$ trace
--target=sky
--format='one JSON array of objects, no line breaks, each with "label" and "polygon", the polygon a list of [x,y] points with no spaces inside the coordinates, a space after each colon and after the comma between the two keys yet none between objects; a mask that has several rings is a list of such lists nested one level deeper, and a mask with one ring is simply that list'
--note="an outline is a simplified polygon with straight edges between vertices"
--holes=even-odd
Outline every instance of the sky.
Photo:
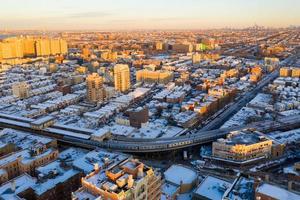
[{"label": "sky", "polygon": [[271,27],[287,27],[291,25],[300,25],[300,0],[0,0],[0,30],[10,29],[32,30],[30,29],[53,30],[120,30],[143,29],[197,29],[220,28],[228,27],[233,28],[242,28],[256,25]]}]

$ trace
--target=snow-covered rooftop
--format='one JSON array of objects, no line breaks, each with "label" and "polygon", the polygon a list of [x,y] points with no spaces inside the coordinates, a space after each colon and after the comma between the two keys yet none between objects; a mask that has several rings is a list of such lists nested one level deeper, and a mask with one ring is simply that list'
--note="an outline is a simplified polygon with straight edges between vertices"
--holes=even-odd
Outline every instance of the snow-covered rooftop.
[{"label": "snow-covered rooftop", "polygon": [[186,167],[182,165],[172,165],[171,167],[167,169],[164,173],[165,179],[166,181],[174,184],[179,186],[182,184],[189,184],[195,181],[197,178],[198,177],[197,172],[190,168]]},{"label": "snow-covered rooftop", "polygon": [[231,183],[227,181],[215,177],[209,176],[207,176],[199,185],[197,189],[194,192],[194,194],[201,196],[208,199],[218,200],[222,200],[222,198],[225,192],[231,185]]},{"label": "snow-covered rooftop", "polygon": [[29,133],[15,130],[13,129],[2,129],[4,130],[0,131],[0,140],[1,142],[6,144],[10,143],[14,144],[18,147],[22,149],[26,149],[36,145],[37,144],[44,144],[46,145],[52,142],[54,140],[53,139],[45,137],[33,135]]},{"label": "snow-covered rooftop", "polygon": [[258,187],[256,191],[262,194],[266,195],[275,199],[286,200],[295,200],[300,199],[300,195],[296,194],[284,189],[267,183],[264,183]]},{"label": "snow-covered rooftop", "polygon": [[121,153],[115,153],[102,150],[98,149],[100,150],[96,150],[92,151],[77,159],[73,162],[74,167],[81,170],[87,174],[94,170],[94,166],[96,163],[101,167],[105,165],[111,165],[115,163],[120,162],[128,158],[129,156],[126,155]]},{"label": "snow-covered rooftop", "polygon": [[[0,197],[1,199],[14,200],[19,200],[19,197],[16,195],[32,187],[36,184],[36,180],[37,179],[33,178],[27,174],[24,174],[0,186]],[[12,182],[14,182],[16,187],[15,191],[12,190]]]}]

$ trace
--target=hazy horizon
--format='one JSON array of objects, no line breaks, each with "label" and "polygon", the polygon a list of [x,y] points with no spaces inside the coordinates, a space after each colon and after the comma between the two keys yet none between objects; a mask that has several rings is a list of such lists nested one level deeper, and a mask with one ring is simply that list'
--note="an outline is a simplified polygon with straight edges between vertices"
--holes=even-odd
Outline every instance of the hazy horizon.
[{"label": "hazy horizon", "polygon": [[300,14],[297,9],[300,8],[300,1],[294,0],[211,0],[159,0],[146,1],[130,0],[113,0],[109,1],[97,0],[42,0],[38,1],[34,0],[11,0],[1,4],[0,21],[0,30],[87,30],[185,30],[194,30],[224,28],[243,28],[255,25],[277,28],[282,27],[288,27],[292,25],[300,26]]}]

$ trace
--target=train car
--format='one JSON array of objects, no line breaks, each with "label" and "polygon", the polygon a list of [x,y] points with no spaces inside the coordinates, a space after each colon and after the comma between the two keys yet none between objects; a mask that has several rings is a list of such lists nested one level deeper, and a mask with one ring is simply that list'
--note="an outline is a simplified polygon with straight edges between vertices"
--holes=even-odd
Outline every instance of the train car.
[{"label": "train car", "polygon": [[50,133],[58,135],[67,136],[79,139],[89,140],[90,139],[90,135],[83,134],[67,131],[59,129],[51,128],[47,128],[44,130]]},{"label": "train car", "polygon": [[50,127],[54,128],[59,129],[67,131],[70,131],[83,134],[91,135],[93,132],[93,130],[84,128],[79,128],[66,125],[58,124],[56,123]]},{"label": "train car", "polygon": [[35,120],[33,119],[24,117],[13,115],[6,114],[4,113],[0,113],[0,118],[6,119],[13,120],[20,122],[31,122]]}]

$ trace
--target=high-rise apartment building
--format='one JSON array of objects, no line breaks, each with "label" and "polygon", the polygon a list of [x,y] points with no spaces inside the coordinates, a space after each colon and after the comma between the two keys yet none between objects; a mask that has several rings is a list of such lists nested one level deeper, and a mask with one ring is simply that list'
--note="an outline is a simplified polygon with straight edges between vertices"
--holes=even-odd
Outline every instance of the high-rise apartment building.
[{"label": "high-rise apartment building", "polygon": [[115,89],[118,91],[124,92],[129,90],[130,88],[130,71],[128,65],[122,64],[118,64],[114,66],[114,79]]},{"label": "high-rise apartment building", "polygon": [[60,54],[64,54],[68,53],[68,46],[66,40],[60,39],[59,39],[60,43]]},{"label": "high-rise apartment building", "polygon": [[35,40],[32,38],[27,37],[29,38],[24,38],[23,41],[23,50],[24,56],[34,56],[36,55],[35,48]]},{"label": "high-rise apartment building", "polygon": [[103,101],[104,97],[103,79],[103,78],[96,73],[95,73],[88,75],[88,76],[86,80],[87,90],[87,97],[88,101],[92,102],[94,103]]},{"label": "high-rise apartment building", "polygon": [[27,98],[29,95],[29,87],[26,82],[19,82],[14,84],[13,83],[12,89],[13,95],[21,99]]},{"label": "high-rise apartment building", "polygon": [[3,60],[8,60],[35,56],[46,56],[59,54],[63,54],[67,53],[67,49],[68,50],[66,41],[61,39],[55,39],[41,38],[37,39],[32,37],[12,37],[14,38],[9,38],[5,39],[1,42],[0,43],[0,61]]},{"label": "high-rise apartment building", "polygon": [[60,40],[56,39],[50,39],[50,51],[51,55],[59,54],[60,52]]},{"label": "high-rise apartment building", "polygon": [[47,39],[40,39],[36,41],[36,55],[39,56],[45,56],[50,55],[50,41]]},{"label": "high-rise apartment building", "polygon": [[3,51],[2,47],[3,45],[0,41],[0,63],[2,61],[3,57],[3,52],[1,51]]},{"label": "high-rise apartment building", "polygon": [[13,58],[22,58],[24,56],[23,51],[23,44],[21,39],[15,38],[10,38],[3,40],[3,41],[0,46],[1,49],[0,52],[2,52],[2,56],[0,56],[1,57],[4,59]]}]

